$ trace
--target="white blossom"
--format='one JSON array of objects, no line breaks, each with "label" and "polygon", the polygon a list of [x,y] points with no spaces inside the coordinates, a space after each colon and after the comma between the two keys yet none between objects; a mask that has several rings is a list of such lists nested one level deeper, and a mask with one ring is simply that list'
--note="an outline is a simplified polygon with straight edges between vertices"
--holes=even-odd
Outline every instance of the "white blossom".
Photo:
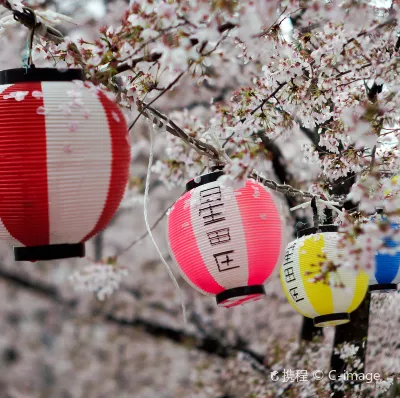
[{"label": "white blossom", "polygon": [[98,299],[102,301],[111,296],[119,287],[124,277],[128,276],[128,273],[126,269],[111,265],[101,264],[92,264],[86,266],[81,270],[76,272],[70,276],[70,280],[76,290],[85,292],[91,292],[95,293]]}]

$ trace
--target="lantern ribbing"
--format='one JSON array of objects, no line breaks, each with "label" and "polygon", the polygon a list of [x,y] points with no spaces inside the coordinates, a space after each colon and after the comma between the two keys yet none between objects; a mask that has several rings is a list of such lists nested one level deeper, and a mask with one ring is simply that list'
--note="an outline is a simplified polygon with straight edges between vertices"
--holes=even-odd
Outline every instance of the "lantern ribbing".
[{"label": "lantern ribbing", "polygon": [[264,293],[264,284],[282,258],[285,245],[285,228],[272,194],[259,183],[253,180],[247,180],[244,187],[236,190],[224,185],[220,180],[221,172],[217,171],[197,177],[186,185],[188,190],[174,205],[170,213],[168,223],[168,235],[171,254],[188,283],[204,294],[216,296],[218,306],[231,307],[260,299]]},{"label": "lantern ribbing", "polygon": [[0,127],[0,239],[5,239],[20,247],[16,248],[16,259],[36,261],[83,255],[82,249],[72,246],[82,244],[106,227],[117,210],[124,193],[129,174],[130,148],[125,118],[117,106],[100,90],[86,83],[73,81],[82,77],[82,72],[71,70],[64,73],[55,69],[40,69],[32,68],[3,71],[0,75]]},{"label": "lantern ribbing", "polygon": [[348,323],[350,319],[349,314],[355,310],[361,303],[367,291],[368,285],[368,275],[364,272],[358,272],[340,267],[335,271],[328,274],[329,284],[319,281],[314,281],[313,277],[319,273],[324,263],[331,261],[337,264],[341,250],[338,246],[339,233],[333,231],[337,230],[336,226],[327,225],[316,228],[311,228],[303,232],[303,236],[289,243],[285,255],[285,259],[280,272],[281,281],[285,295],[292,306],[305,317],[313,318],[315,327],[334,326]]}]

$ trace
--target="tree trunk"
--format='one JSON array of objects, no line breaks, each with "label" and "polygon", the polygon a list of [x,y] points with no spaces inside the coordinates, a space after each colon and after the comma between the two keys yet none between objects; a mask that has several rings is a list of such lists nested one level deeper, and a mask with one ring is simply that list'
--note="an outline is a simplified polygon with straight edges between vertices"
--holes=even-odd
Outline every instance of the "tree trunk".
[{"label": "tree trunk", "polygon": [[[368,328],[369,323],[370,293],[367,293],[366,297],[358,309],[351,313],[351,322],[347,324],[336,327],[334,347],[340,349],[340,345],[347,343],[355,345],[358,349],[355,357],[360,359],[362,363],[362,368],[355,370],[348,370],[351,372],[364,373],[365,367],[365,362],[367,346]],[[336,371],[336,378],[346,370],[346,364],[340,357],[340,355],[335,354],[333,349],[331,357],[331,370]],[[333,397],[338,398],[345,397],[344,392],[340,391],[335,391],[335,387],[341,385],[342,381],[331,381],[331,389],[334,393]],[[346,391],[351,388],[349,382],[347,382]]]},{"label": "tree trunk", "polygon": [[317,327],[314,326],[313,319],[311,318],[303,317],[303,322],[301,331],[300,335],[300,339],[304,341],[311,341],[317,336],[323,336],[323,328]]},{"label": "tree trunk", "polygon": [[99,261],[102,259],[103,245],[103,231],[99,232],[94,239],[94,251],[95,261]]}]

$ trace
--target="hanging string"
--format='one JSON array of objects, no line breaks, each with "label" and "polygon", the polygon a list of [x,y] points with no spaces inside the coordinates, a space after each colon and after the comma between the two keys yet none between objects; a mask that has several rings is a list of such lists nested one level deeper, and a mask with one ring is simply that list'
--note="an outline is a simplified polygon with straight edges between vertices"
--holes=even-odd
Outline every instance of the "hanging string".
[{"label": "hanging string", "polygon": [[29,68],[29,40],[27,40],[25,50],[25,54],[22,59],[22,69],[23,67],[26,71],[27,72]]},{"label": "hanging string", "polygon": [[[32,17],[33,23],[31,30],[30,35],[27,41],[26,47],[26,51],[22,61],[23,63],[22,67],[26,69],[26,72],[32,65],[32,58],[33,46],[35,31],[38,24],[37,23],[37,18],[35,12],[29,8],[24,8],[24,14],[28,14]],[[14,18],[18,20],[18,16],[14,15]]]},{"label": "hanging string", "polygon": [[152,233],[148,218],[148,209],[149,191],[152,165],[154,156],[153,152],[154,148],[154,129],[153,122],[158,127],[162,126],[161,120],[155,119],[149,123],[150,127],[150,151],[147,174],[145,187],[144,202],[144,218],[147,231],[159,255],[161,260],[165,266],[172,281],[179,294],[184,322],[185,326],[187,323],[186,310],[183,293],[180,287],[167,262],[163,256],[156,242]]}]

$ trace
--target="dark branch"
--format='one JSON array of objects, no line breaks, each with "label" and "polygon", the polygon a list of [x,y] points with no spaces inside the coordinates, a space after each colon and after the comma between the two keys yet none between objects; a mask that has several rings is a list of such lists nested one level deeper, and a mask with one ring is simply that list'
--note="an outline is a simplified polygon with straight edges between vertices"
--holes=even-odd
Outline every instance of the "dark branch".
[{"label": "dark branch", "polygon": [[226,32],[224,31],[230,30],[236,27],[236,25],[230,22],[226,22],[228,23],[225,23],[220,26],[219,25],[218,31],[221,33]]},{"label": "dark branch", "polygon": [[34,281],[30,279],[22,277],[15,273],[10,272],[0,267],[0,278],[12,285],[17,287],[22,288],[32,293],[34,293],[62,304],[66,304],[70,305],[72,303],[67,303],[63,300],[58,291],[55,287],[40,281]]},{"label": "dark branch", "polygon": [[[145,332],[153,336],[165,338],[180,344],[191,345],[201,351],[218,356],[222,358],[226,358],[239,352],[242,352],[251,357],[256,362],[264,367],[263,356],[247,348],[247,343],[241,340],[234,345],[224,344],[215,337],[208,335],[201,337],[186,332],[182,330],[173,328],[156,322],[151,322],[145,319],[138,317],[132,320],[119,319],[110,313],[101,313],[105,321],[123,327],[129,327],[140,328]],[[23,277],[15,273],[0,268],[0,277],[9,284],[25,290],[31,293],[36,294],[51,301],[56,302],[64,306],[68,309],[72,309],[76,307],[76,301],[68,301],[63,298],[56,287],[39,281]]]},{"label": "dark branch", "polygon": [[[279,83],[276,89],[267,97],[261,101],[259,105],[250,112],[250,115],[253,115],[260,109],[272,98],[288,83],[286,82],[284,83]],[[245,118],[241,119],[242,124],[246,119],[247,118]]]},{"label": "dark branch", "polygon": [[143,62],[155,62],[159,60],[163,54],[159,53],[152,53],[152,54],[141,57],[134,59],[129,62],[123,63],[117,66],[117,74],[119,74],[130,70],[134,68],[138,63]]},{"label": "dark branch", "polygon": [[264,366],[263,360],[263,356],[254,352],[246,347],[246,344],[240,341],[233,345],[226,345],[214,337],[207,335],[203,337],[199,337],[185,332],[181,330],[172,328],[168,326],[148,321],[141,318],[136,318],[133,320],[123,320],[116,318],[111,314],[106,314],[106,320],[123,327],[132,327],[139,328],[151,335],[157,337],[163,337],[180,344],[183,344],[211,354],[216,355],[222,358],[226,358],[238,352],[242,352],[248,355],[254,360]]},{"label": "dark branch", "polygon": [[[271,160],[274,171],[278,179],[281,184],[287,184],[291,185],[293,182],[293,177],[285,166],[285,159],[281,150],[278,145],[277,145],[262,132],[259,132],[258,135],[261,140],[264,147],[267,150]],[[286,196],[287,203],[290,209],[298,204],[295,198],[290,196]],[[306,222],[307,220],[302,217],[296,217],[296,222]]]},{"label": "dark branch", "polygon": [[372,102],[376,102],[378,94],[380,94],[381,93],[383,89],[383,85],[379,84],[376,84],[376,82],[374,82],[371,88],[368,88],[367,86],[367,93],[368,99]]}]

